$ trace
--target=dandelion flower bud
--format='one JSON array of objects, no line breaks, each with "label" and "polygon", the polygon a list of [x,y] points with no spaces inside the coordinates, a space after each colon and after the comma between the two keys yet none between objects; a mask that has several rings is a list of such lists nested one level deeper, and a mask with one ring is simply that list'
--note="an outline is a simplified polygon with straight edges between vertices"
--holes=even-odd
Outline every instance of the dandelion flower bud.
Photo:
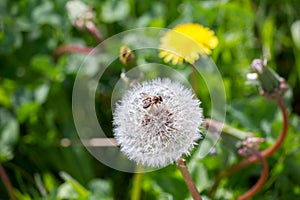
[{"label": "dandelion flower bud", "polygon": [[144,82],[138,85],[126,93],[120,101],[116,105],[113,122],[114,126],[114,135],[120,147],[122,152],[126,154],[131,159],[142,165],[154,167],[163,167],[176,161],[184,154],[189,155],[196,142],[201,136],[199,128],[203,120],[202,109],[199,107],[200,101],[196,99],[191,90],[186,88],[178,83],[172,82],[168,79],[156,79]]},{"label": "dandelion flower bud", "polygon": [[267,65],[267,63],[260,59],[254,59],[252,63],[252,68],[257,75],[257,78],[259,82],[261,88],[260,89],[262,94],[268,97],[282,96],[284,93],[288,88],[287,84],[283,78],[279,77],[279,75],[270,68]]}]

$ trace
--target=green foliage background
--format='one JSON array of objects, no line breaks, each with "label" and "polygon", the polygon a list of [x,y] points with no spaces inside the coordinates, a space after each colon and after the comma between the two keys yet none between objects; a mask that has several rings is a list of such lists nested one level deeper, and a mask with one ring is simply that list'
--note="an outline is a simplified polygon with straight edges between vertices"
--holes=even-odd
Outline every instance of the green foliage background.
[{"label": "green foliage background", "polygon": [[[53,61],[53,51],[62,44],[76,44],[96,47],[97,43],[91,35],[73,27],[67,15],[65,6],[66,0],[1,0],[0,6],[0,160],[11,181],[18,199],[136,199],[140,190],[140,199],[182,199],[191,198],[180,174],[175,166],[169,166],[161,170],[145,174],[139,180],[136,175],[117,171],[107,167],[96,160],[81,146],[62,147],[60,142],[62,138],[78,139],[74,125],[71,108],[72,100],[72,89],[77,70],[85,55],[63,55],[57,62]],[[245,84],[245,78],[250,69],[251,60],[262,57],[262,46],[270,55],[270,66],[288,81],[290,88],[286,96],[286,104],[290,112],[290,126],[288,136],[282,148],[273,156],[267,160],[271,168],[269,179],[260,193],[256,195],[255,199],[295,199],[300,197],[299,174],[300,159],[299,148],[300,120],[298,116],[300,112],[300,34],[299,15],[300,5],[297,0],[253,1],[248,0],[236,1],[204,1],[188,0],[184,1],[172,0],[155,1],[127,0],[109,0],[103,1],[87,0],[83,2],[93,7],[97,15],[96,25],[106,39],[123,31],[139,27],[152,27],[171,28],[180,23],[189,22],[199,23],[214,30],[221,44],[213,51],[212,58],[220,70],[225,85],[228,105],[226,121],[236,127],[266,138],[266,145],[272,145],[281,128],[281,118],[280,113],[274,102],[264,100],[258,93],[256,88]],[[189,159],[188,164],[200,192],[206,196],[216,175],[241,158],[221,144],[217,144],[215,154],[201,159],[194,156]],[[252,186],[260,175],[261,165],[253,165],[223,180],[217,193],[215,199],[234,199]],[[110,104],[109,96],[115,82],[119,78],[122,66],[119,62],[110,70],[102,81],[105,86],[99,99],[99,112],[105,116],[106,133],[111,133],[111,111],[101,105]],[[156,55],[143,54],[138,58],[163,63]],[[0,199],[9,199],[8,194],[2,182],[0,182]],[[205,90],[197,91],[203,102],[209,102],[209,96]],[[207,114],[209,109],[209,103],[203,104]],[[176,66],[179,70],[185,66]]]}]

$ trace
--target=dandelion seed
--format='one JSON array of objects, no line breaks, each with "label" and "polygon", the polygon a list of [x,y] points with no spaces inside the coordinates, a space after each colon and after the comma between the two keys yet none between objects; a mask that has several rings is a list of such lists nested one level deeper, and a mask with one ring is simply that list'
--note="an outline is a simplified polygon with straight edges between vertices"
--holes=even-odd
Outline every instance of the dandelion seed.
[{"label": "dandelion seed", "polygon": [[184,154],[189,155],[196,142],[201,136],[199,128],[203,120],[202,110],[199,106],[201,102],[195,98],[191,90],[186,88],[178,83],[172,82],[168,79],[155,79],[155,80],[144,82],[127,92],[121,100],[116,105],[113,122],[114,126],[114,135],[122,151],[131,159],[142,165],[154,167],[163,167],[176,161]]}]

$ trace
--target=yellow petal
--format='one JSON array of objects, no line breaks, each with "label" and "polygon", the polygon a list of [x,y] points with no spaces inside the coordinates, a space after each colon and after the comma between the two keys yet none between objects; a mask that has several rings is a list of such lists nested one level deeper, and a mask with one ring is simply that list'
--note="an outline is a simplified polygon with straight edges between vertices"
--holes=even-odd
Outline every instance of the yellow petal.
[{"label": "yellow petal", "polygon": [[215,48],[218,44],[218,38],[215,36],[213,31],[208,28],[201,26],[203,25],[192,23],[188,23],[186,24],[182,24],[175,27],[172,30],[168,31],[162,36],[161,40],[159,57],[164,58],[164,62],[172,62],[172,64],[182,63],[184,60],[193,64],[199,58],[200,54],[205,56],[211,54],[211,50]]}]

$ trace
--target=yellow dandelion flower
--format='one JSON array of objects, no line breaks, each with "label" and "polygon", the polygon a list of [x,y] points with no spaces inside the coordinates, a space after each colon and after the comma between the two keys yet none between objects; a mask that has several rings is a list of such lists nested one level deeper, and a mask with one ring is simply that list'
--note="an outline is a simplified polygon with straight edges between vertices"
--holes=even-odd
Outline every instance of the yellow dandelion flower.
[{"label": "yellow dandelion flower", "polygon": [[215,35],[213,31],[208,28],[201,26],[203,25],[192,23],[188,23],[186,24],[182,24],[175,27],[171,30],[166,32],[161,39],[159,48],[160,50],[159,57],[164,58],[164,62],[168,62],[172,61],[173,64],[182,63],[184,60],[192,64],[198,59],[200,55],[211,55],[211,50],[215,48],[218,44],[218,39]]}]

